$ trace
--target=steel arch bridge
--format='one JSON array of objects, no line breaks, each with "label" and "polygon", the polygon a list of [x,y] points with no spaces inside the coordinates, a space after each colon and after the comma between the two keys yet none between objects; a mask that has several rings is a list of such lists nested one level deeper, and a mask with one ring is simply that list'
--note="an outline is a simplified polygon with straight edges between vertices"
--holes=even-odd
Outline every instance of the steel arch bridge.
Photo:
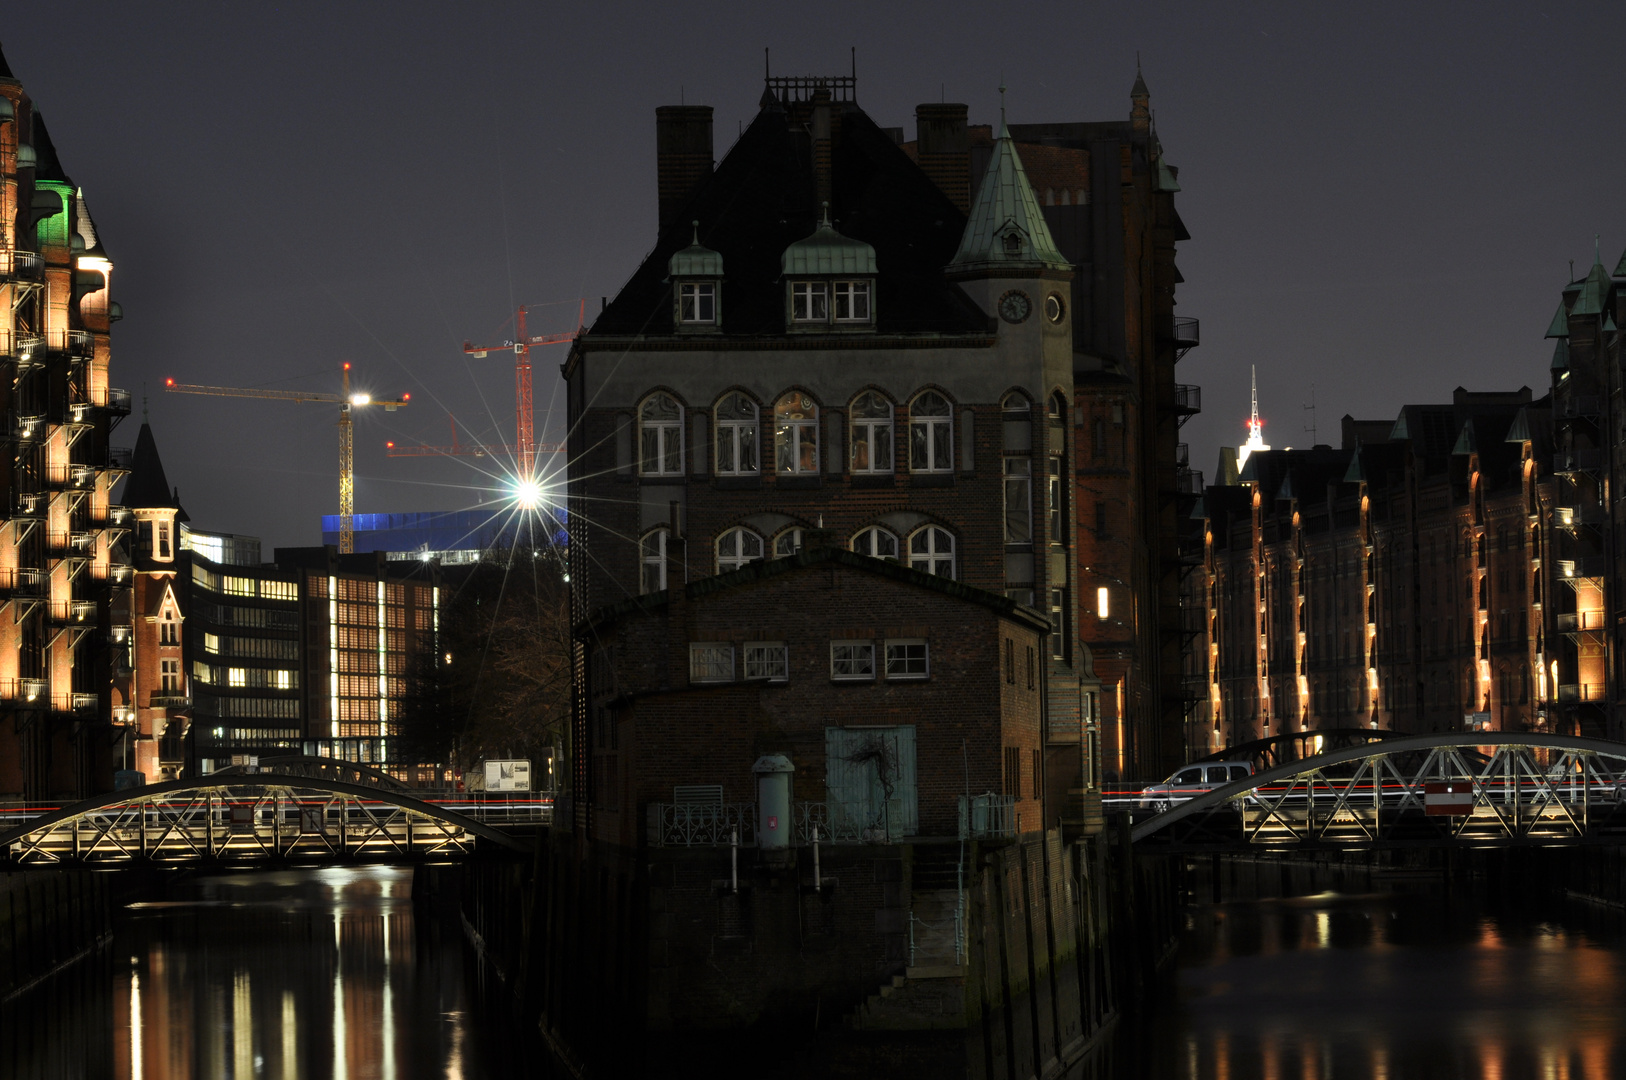
[{"label": "steel arch bridge", "polygon": [[1234,851],[1446,846],[1563,846],[1590,843],[1626,844],[1626,743],[1567,736],[1520,733],[1452,733],[1406,737],[1346,748],[1283,765],[1215,789],[1133,825],[1130,833],[1137,850]]},{"label": "steel arch bridge", "polygon": [[1352,746],[1358,746],[1380,741],[1409,737],[1405,733],[1384,729],[1361,727],[1316,729],[1284,733],[1236,745],[1193,760],[1187,764],[1209,763],[1223,761],[1249,761],[1260,772],[1294,760],[1302,760],[1318,752],[1326,753]]},{"label": "steel arch bridge", "polygon": [[214,862],[235,865],[360,861],[401,862],[466,857],[480,847],[530,852],[529,843],[467,816],[390,789],[321,777],[263,773],[176,780],[120,791],[66,806],[0,833],[0,864],[21,867],[69,863],[111,867],[138,863],[179,864]]}]

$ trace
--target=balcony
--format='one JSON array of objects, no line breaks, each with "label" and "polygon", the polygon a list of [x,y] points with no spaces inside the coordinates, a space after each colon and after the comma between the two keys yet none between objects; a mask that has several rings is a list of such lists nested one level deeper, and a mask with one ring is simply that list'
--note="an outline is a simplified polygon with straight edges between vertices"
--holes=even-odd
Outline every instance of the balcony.
[{"label": "balcony", "polygon": [[23,332],[17,332],[13,334],[11,356],[21,366],[34,366],[44,363],[46,356],[45,340],[41,335]]},{"label": "balcony", "polygon": [[58,558],[88,559],[95,550],[96,533],[76,530],[67,532],[52,532],[47,535],[47,548],[51,555]]},{"label": "balcony", "polygon": [[1596,472],[1602,470],[1606,464],[1605,451],[1599,448],[1582,448],[1569,451],[1560,451],[1555,453],[1553,461],[1553,472],[1559,474],[1571,474],[1581,472]]},{"label": "balcony", "polygon": [[43,519],[46,515],[50,500],[46,494],[37,492],[22,492],[17,494],[17,503],[12,514],[13,518]]},{"label": "balcony", "polygon": [[1603,507],[1594,504],[1572,507],[1558,507],[1553,510],[1553,523],[1555,527],[1571,530],[1579,527],[1600,528],[1605,523],[1606,517]]},{"label": "balcony", "polygon": [[976,838],[1005,839],[1014,838],[1016,834],[1015,797],[998,795],[990,793],[969,798],[963,795],[958,797],[959,836],[962,840]]},{"label": "balcony", "polygon": [[128,390],[109,387],[106,391],[105,407],[109,412],[121,416],[128,416],[131,410],[131,395]]},{"label": "balcony", "polygon": [[66,343],[68,356],[73,359],[80,360],[94,358],[95,344],[94,335],[88,330],[68,330]]},{"label": "balcony", "polygon": [[1175,464],[1177,469],[1189,469],[1190,459],[1189,444],[1185,443],[1176,443]]},{"label": "balcony", "polygon": [[1204,490],[1204,473],[1201,469],[1182,468],[1177,471],[1176,478],[1175,491],[1180,494],[1193,495],[1201,495]]},{"label": "balcony", "polygon": [[1590,555],[1570,560],[1558,560],[1556,565],[1560,575],[1563,579],[1572,581],[1601,578],[1606,574],[1606,557],[1599,555]]},{"label": "balcony", "polygon": [[1558,632],[1569,634],[1601,630],[1605,628],[1606,621],[1604,613],[1598,609],[1580,612],[1560,613],[1556,616]]},{"label": "balcony", "polygon": [[1179,416],[1179,424],[1183,425],[1189,417],[1201,412],[1201,386],[1186,384],[1175,384],[1174,389],[1172,411]]},{"label": "balcony", "polygon": [[8,417],[7,434],[13,439],[20,441],[28,441],[44,438],[47,429],[45,416],[37,414],[13,414]]},{"label": "balcony", "polygon": [[0,592],[17,597],[44,597],[47,585],[47,574],[39,569],[12,567],[2,567],[0,571]]},{"label": "balcony", "polygon": [[129,471],[133,462],[133,449],[126,447],[110,446],[107,451],[106,462],[106,468],[115,471]]},{"label": "balcony", "polygon": [[126,507],[114,504],[110,504],[100,511],[92,511],[90,520],[93,527],[102,528],[128,528],[132,520],[131,511]]},{"label": "balcony", "polygon": [[1176,360],[1182,359],[1186,352],[1200,344],[1198,319],[1187,317],[1176,317],[1173,321],[1173,344],[1176,350]]},{"label": "balcony", "polygon": [[169,709],[186,708],[190,706],[190,699],[188,695],[175,690],[161,690],[151,694],[149,698],[149,707],[157,709]]},{"label": "balcony", "polygon": [[1578,684],[1562,684],[1558,686],[1558,702],[1566,704],[1601,702],[1605,697],[1605,685],[1601,683],[1580,683]]},{"label": "balcony", "polygon": [[44,679],[30,678],[0,679],[0,700],[43,708],[47,700],[47,684]]},{"label": "balcony", "polygon": [[71,712],[82,716],[93,715],[98,711],[100,702],[97,693],[73,692],[65,694],[57,694],[53,703],[53,708],[59,712]]},{"label": "balcony", "polygon": [[1601,416],[1603,412],[1603,403],[1601,398],[1595,395],[1569,394],[1557,403],[1556,415],[1563,419],[1570,419]]},{"label": "balcony", "polygon": [[50,605],[50,618],[52,622],[61,625],[92,625],[97,619],[97,604],[93,601],[77,600],[79,601],[52,601]]},{"label": "balcony", "polygon": [[40,253],[18,250],[1,253],[9,256],[2,268],[11,280],[37,282],[42,279],[45,265],[44,257]]}]

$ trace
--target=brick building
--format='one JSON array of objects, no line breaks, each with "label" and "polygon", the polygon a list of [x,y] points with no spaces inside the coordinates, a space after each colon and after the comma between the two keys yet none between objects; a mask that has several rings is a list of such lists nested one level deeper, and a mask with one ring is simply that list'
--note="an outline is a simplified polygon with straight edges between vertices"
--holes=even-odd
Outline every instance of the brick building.
[{"label": "brick building", "polygon": [[711,804],[728,807],[757,801],[752,765],[765,754],[783,753],[795,764],[794,797],[802,833],[820,823],[826,843],[885,834],[894,838],[957,835],[961,797],[981,797],[1013,830],[1036,830],[1044,819],[1041,729],[1047,667],[1042,651],[1050,625],[1042,614],[1013,600],[942,577],[828,546],[607,605],[586,628],[596,680],[592,686],[594,838],[631,848],[638,846],[643,830],[661,828],[662,813],[705,787]]},{"label": "brick building", "polygon": [[[1175,534],[1195,498],[1176,494],[1176,427],[1184,414],[1173,379],[1178,340],[1172,315],[1173,242],[1185,236],[1171,205],[1176,184],[1151,132],[1144,83],[1137,83],[1129,122],[971,128],[964,105],[920,106],[917,141],[877,125],[856,105],[852,79],[770,79],[758,116],[714,169],[709,106],[657,109],[660,235],[651,254],[573,348],[565,368],[570,413],[571,573],[578,620],[602,606],[795,553],[811,530],[830,529],[842,547],[1006,596],[1047,616],[1045,760],[1055,798],[1082,797],[1100,776],[1078,753],[1103,706],[1092,643],[1110,654],[1111,761],[1157,762],[1174,751],[1185,705],[1159,688],[1164,661],[1186,642],[1159,636],[1158,618],[1179,608]],[[594,801],[588,754],[579,756],[575,778],[584,818]],[[578,703],[578,746],[589,746],[587,694]],[[582,646],[580,686],[593,683],[591,649]]]},{"label": "brick building", "polygon": [[83,191],[66,174],[40,116],[21,84],[0,57],[0,363],[0,410],[5,414],[6,446],[0,458],[0,604],[7,609],[0,621],[0,792],[34,798],[83,796],[112,786],[108,642],[111,606],[126,603],[131,578],[119,541],[129,525],[109,494],[128,463],[128,451],[109,446],[111,431],[129,411],[129,394],[109,386],[109,329],[120,314],[108,291],[112,266],[87,209]]}]

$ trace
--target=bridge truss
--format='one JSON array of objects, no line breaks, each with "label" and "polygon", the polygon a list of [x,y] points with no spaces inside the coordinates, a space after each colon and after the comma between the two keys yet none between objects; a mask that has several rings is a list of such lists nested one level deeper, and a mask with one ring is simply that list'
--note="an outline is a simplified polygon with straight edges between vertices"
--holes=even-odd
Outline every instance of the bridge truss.
[{"label": "bridge truss", "polygon": [[459,813],[394,790],[321,777],[261,773],[178,780],[117,792],[56,810],[0,834],[0,861],[13,867],[70,863],[97,865],[220,862],[235,864],[364,861],[405,862],[468,856],[480,846],[529,851],[527,842]]},{"label": "bridge truss", "polygon": [[1565,845],[1592,842],[1626,843],[1626,744],[1574,737],[1512,733],[1452,734],[1407,737],[1352,747],[1285,764],[1209,792],[1138,823],[1130,830],[1137,847],[1189,850],[1404,847],[1457,844],[1466,846]]}]

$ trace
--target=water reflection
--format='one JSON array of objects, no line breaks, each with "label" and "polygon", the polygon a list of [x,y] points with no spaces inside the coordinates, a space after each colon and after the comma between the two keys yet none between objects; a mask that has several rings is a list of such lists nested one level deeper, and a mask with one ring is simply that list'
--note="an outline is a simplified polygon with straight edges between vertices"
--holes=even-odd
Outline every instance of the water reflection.
[{"label": "water reflection", "polygon": [[1126,1075],[1176,1077],[1186,1080],[1309,1080],[1440,1078],[1471,1080],[1604,1080],[1626,1075],[1626,987],[1622,963],[1626,932],[1620,914],[1575,905],[1540,912],[1477,909],[1466,901],[1423,896],[1329,894],[1196,908],[1188,919],[1174,989],[1156,1009]]},{"label": "water reflection", "polygon": [[410,869],[372,867],[199,876],[176,883],[164,899],[132,906],[117,917],[111,953],[70,970],[0,1011],[0,1076],[116,1078],[123,1080],[201,1080],[263,1078],[278,1080],[415,1080],[426,1077],[477,1077],[487,1075],[469,1032],[471,1012],[460,940],[413,916]]}]

